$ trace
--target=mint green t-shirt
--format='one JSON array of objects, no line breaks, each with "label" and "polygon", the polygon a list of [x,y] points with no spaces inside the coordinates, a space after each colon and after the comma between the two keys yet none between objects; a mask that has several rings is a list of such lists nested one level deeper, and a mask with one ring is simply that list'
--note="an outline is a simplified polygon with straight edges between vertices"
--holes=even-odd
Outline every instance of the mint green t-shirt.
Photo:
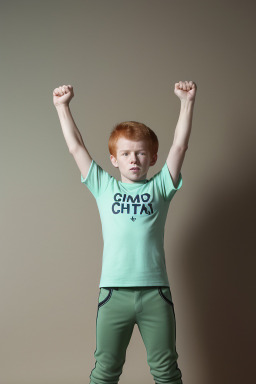
[{"label": "mint green t-shirt", "polygon": [[170,202],[178,189],[182,186],[182,176],[180,172],[177,189],[175,188],[166,162],[161,170],[149,180],[146,179],[135,183],[126,183],[117,180],[99,166],[93,159],[86,178],[81,175],[81,182],[86,185],[95,198],[98,207],[101,220],[104,245],[103,249],[102,268],[99,287],[157,286],[169,286],[165,260],[164,243],[164,231],[167,214]]}]

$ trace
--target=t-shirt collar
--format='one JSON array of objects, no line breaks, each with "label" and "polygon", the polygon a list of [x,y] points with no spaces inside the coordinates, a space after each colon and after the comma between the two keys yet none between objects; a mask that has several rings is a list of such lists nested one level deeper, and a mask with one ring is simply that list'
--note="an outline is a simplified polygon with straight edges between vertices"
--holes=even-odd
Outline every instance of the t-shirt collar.
[{"label": "t-shirt collar", "polygon": [[148,181],[148,179],[144,179],[142,180],[141,180],[137,182],[132,183],[124,182],[120,181],[118,182],[119,184],[129,188],[135,188],[136,186],[140,186],[147,183]]}]

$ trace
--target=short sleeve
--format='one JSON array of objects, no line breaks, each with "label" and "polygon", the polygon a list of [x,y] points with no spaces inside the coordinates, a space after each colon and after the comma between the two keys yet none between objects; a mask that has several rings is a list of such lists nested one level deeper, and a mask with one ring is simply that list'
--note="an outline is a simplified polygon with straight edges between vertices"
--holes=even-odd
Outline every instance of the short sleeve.
[{"label": "short sleeve", "polygon": [[95,198],[98,198],[107,188],[109,182],[112,176],[111,176],[104,170],[103,170],[93,159],[87,175],[85,179],[81,173],[81,182],[86,185]]},{"label": "short sleeve", "polygon": [[177,191],[181,188],[182,184],[182,175],[180,172],[177,187],[175,187],[166,162],[161,170],[161,171],[154,176],[154,180],[157,185],[157,186],[165,200],[171,200]]}]

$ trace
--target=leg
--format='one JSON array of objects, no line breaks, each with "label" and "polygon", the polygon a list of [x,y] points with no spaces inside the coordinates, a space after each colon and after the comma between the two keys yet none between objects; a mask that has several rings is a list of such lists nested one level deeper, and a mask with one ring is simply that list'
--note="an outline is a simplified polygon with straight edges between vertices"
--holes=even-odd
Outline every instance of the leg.
[{"label": "leg", "polygon": [[182,384],[182,375],[177,363],[178,355],[176,349],[176,324],[173,301],[169,287],[156,287],[152,289],[145,290],[142,297],[142,311],[137,314],[137,319],[138,327],[147,351],[147,359],[150,369],[151,374],[153,375],[154,379],[157,384]]},{"label": "leg", "polygon": [[130,299],[131,295],[120,289],[106,288],[101,288],[98,301],[98,307],[96,325],[96,350],[94,354],[96,361],[95,366],[90,375],[90,384],[117,384],[122,371],[126,356],[126,352],[134,327],[134,316],[132,312],[132,300]]}]

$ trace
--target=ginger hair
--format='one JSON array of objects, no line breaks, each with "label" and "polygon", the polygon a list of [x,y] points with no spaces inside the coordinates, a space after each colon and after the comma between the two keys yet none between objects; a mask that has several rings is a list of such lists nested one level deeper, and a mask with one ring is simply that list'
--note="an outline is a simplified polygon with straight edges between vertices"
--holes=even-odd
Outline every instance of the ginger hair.
[{"label": "ginger hair", "polygon": [[116,158],[117,151],[116,146],[117,142],[120,137],[123,137],[127,139],[135,141],[139,141],[144,140],[148,142],[151,156],[158,153],[158,148],[159,144],[158,139],[155,133],[149,127],[142,123],[135,121],[125,121],[127,122],[122,122],[115,125],[111,132],[109,139],[108,146],[110,154]]}]

